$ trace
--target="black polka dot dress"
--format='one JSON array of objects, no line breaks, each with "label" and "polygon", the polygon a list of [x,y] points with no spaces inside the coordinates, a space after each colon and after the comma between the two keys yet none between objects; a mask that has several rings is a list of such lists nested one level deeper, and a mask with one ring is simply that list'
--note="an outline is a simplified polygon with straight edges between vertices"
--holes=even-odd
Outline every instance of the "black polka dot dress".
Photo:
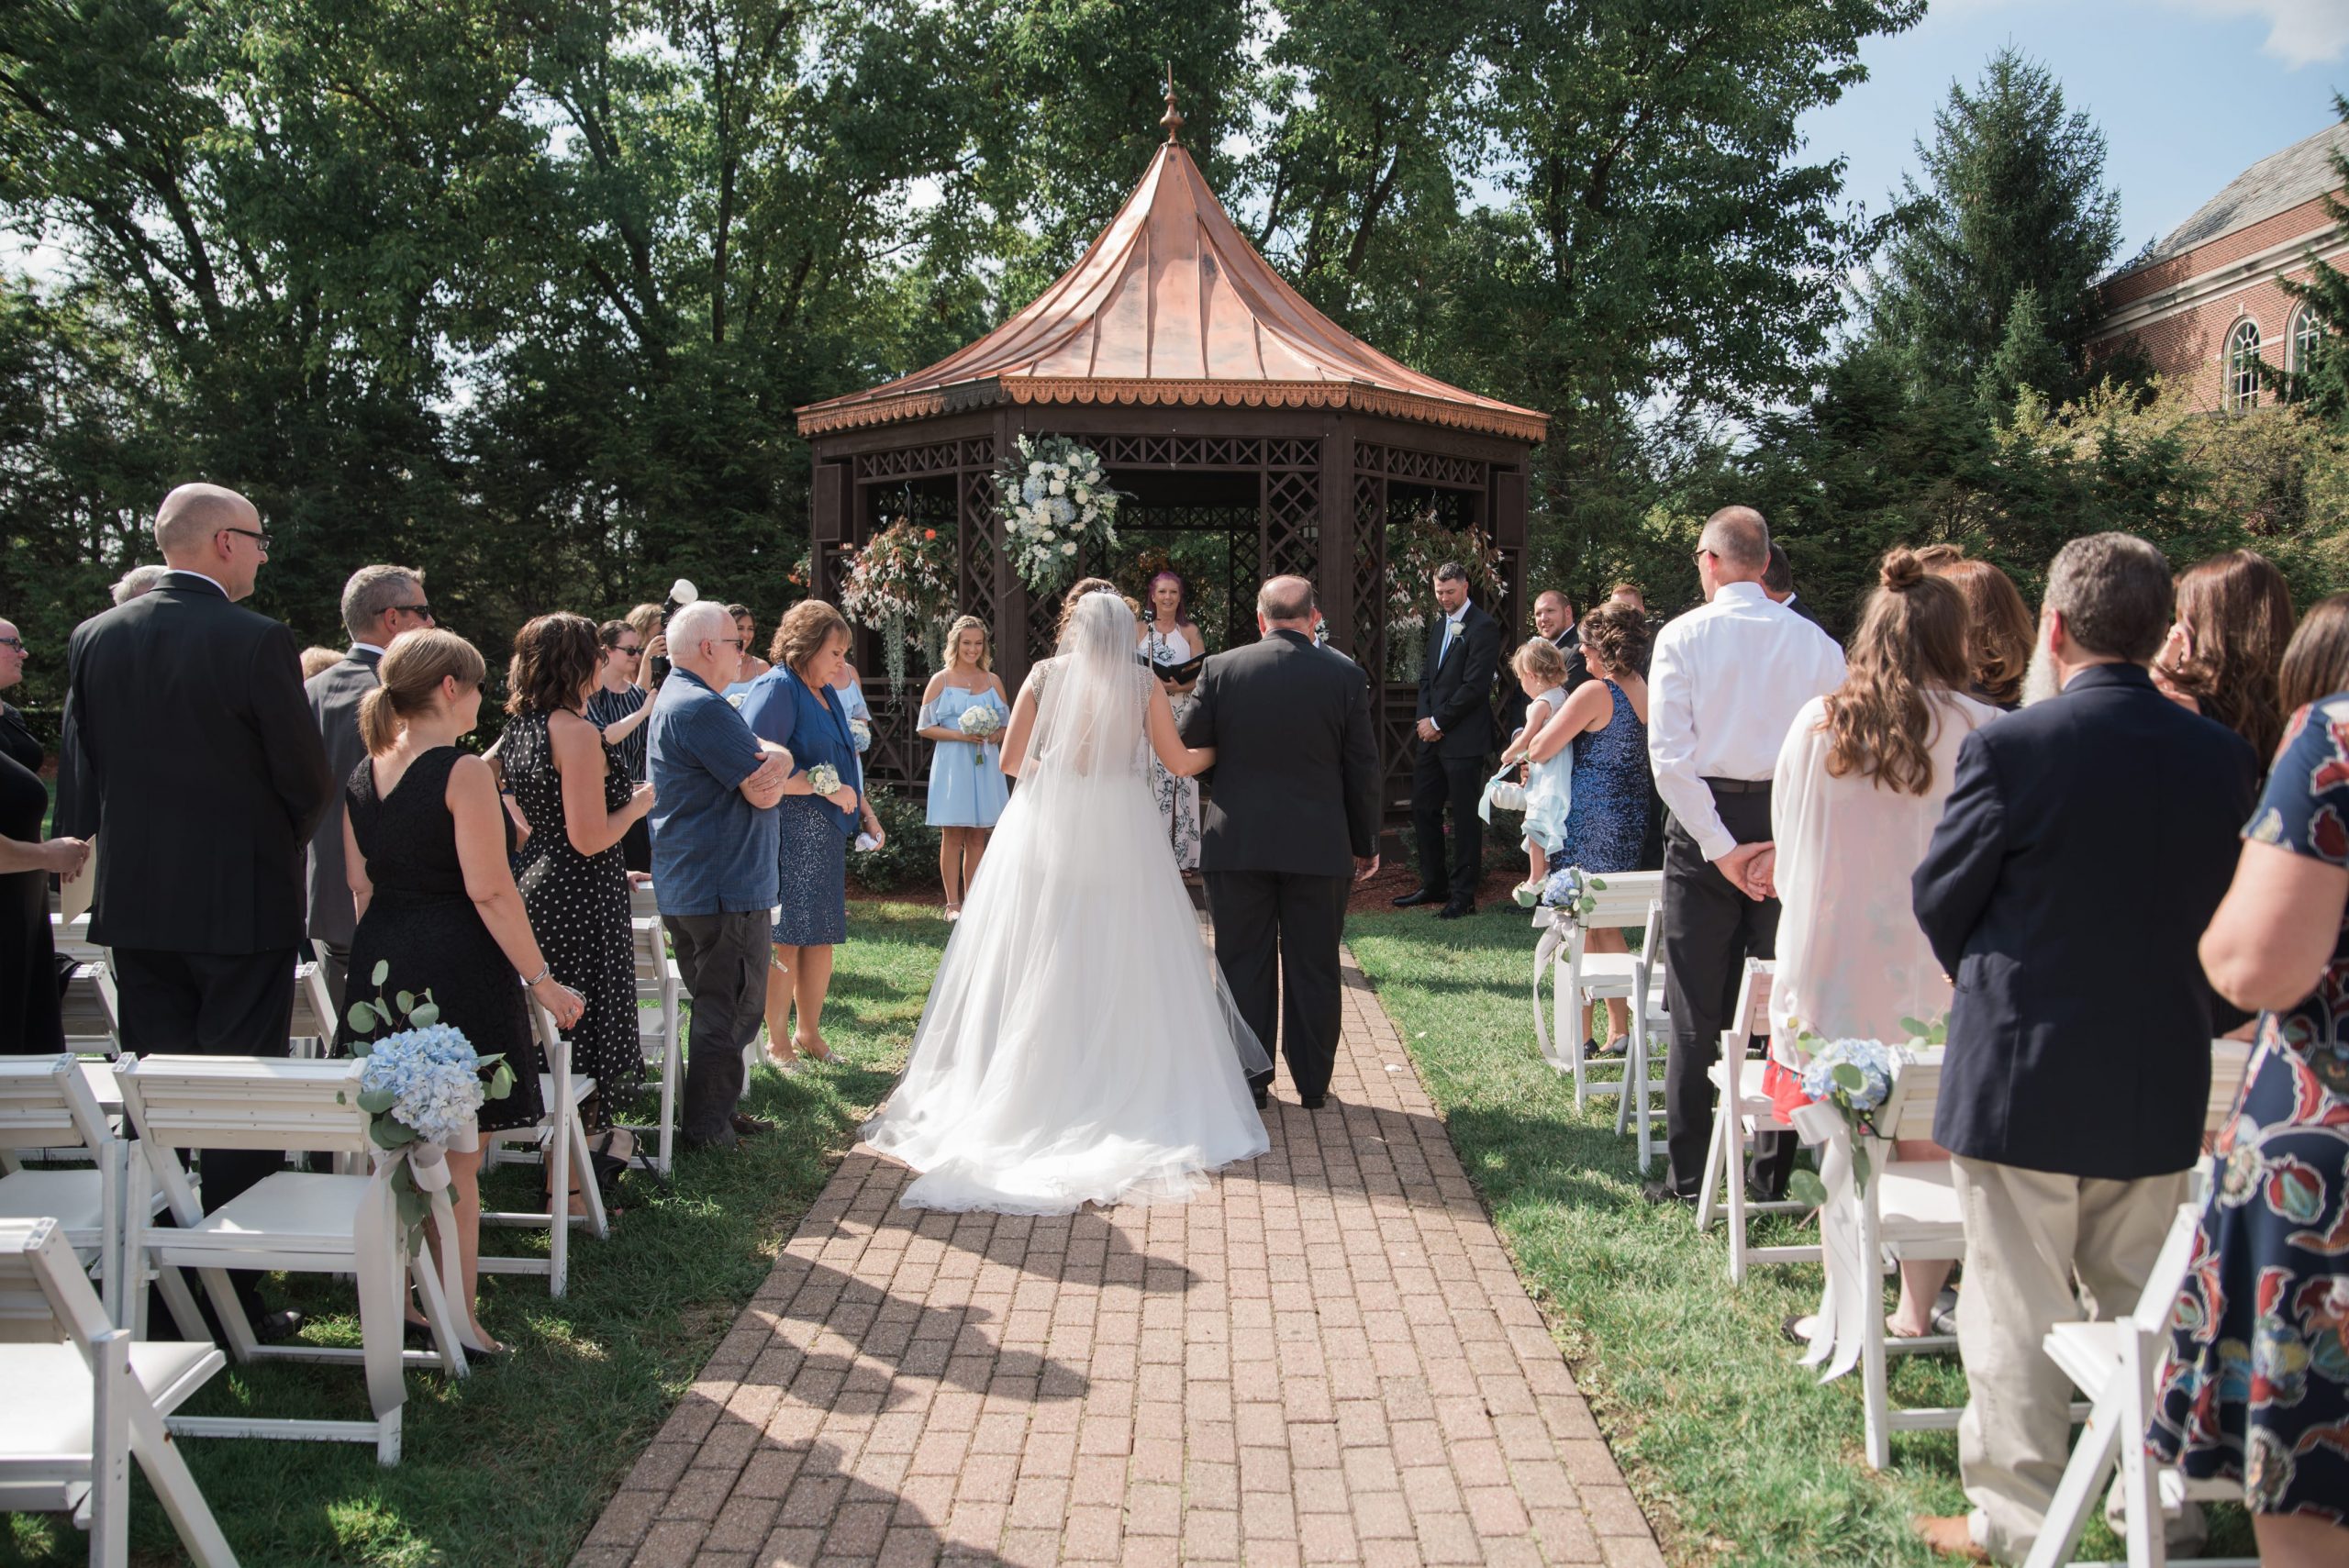
[{"label": "black polka dot dress", "polygon": [[[595,1077],[599,1089],[586,1109],[590,1127],[608,1125],[615,1107],[625,1107],[643,1075],[629,898],[622,848],[618,842],[593,856],[582,856],[571,842],[564,821],[561,780],[551,754],[545,713],[514,717],[499,749],[507,783],[531,829],[517,859],[516,875],[537,940],[556,978],[584,996],[586,1010],[565,1036],[573,1047],[573,1071]],[[617,750],[604,745],[607,808],[626,805],[634,786]]]}]

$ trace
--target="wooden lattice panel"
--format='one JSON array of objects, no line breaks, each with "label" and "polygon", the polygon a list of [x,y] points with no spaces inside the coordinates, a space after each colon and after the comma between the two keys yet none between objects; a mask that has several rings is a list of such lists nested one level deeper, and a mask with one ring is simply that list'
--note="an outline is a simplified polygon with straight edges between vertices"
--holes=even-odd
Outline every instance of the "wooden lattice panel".
[{"label": "wooden lattice panel", "polygon": [[1291,573],[1313,577],[1319,558],[1319,479],[1318,470],[1310,467],[1268,472],[1264,483],[1264,555],[1263,566],[1265,576]]},{"label": "wooden lattice panel", "polygon": [[1486,463],[1480,459],[1381,446],[1366,445],[1357,449],[1356,467],[1386,473],[1394,478],[1473,490],[1483,490],[1486,482]]},{"label": "wooden lattice panel", "polygon": [[996,489],[991,473],[984,468],[965,472],[962,476],[960,501],[960,604],[993,628],[997,620],[996,564],[1000,552],[1001,521],[996,515]]},{"label": "wooden lattice panel", "polygon": [[914,476],[952,472],[963,466],[963,449],[973,442],[944,441],[859,454],[853,459],[855,477],[862,481]]},{"label": "wooden lattice panel", "polygon": [[1385,480],[1376,473],[1356,472],[1353,477],[1354,530],[1353,654],[1358,662],[1383,681],[1387,666],[1386,519],[1386,505]]},{"label": "wooden lattice panel", "polygon": [[1212,469],[1253,469],[1264,464],[1264,441],[1253,438],[1133,435],[1107,437],[1096,447],[1109,467]]}]

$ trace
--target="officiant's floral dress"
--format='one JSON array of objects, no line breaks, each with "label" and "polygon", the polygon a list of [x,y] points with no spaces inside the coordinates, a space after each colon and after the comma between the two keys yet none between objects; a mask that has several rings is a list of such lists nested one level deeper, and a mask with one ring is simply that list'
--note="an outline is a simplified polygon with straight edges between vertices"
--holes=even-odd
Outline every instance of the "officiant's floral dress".
[{"label": "officiant's floral dress", "polygon": [[[1179,869],[1188,872],[1198,869],[1202,834],[1199,787],[1197,778],[1176,776],[1164,768],[1152,752],[1148,762],[1149,780]],[[1153,664],[1176,665],[1186,662],[1202,651],[1180,626],[1171,634],[1161,634],[1153,622],[1143,621],[1142,651]],[[1192,695],[1169,694],[1177,730],[1195,703]]]},{"label": "officiant's floral dress", "polygon": [[[2195,1478],[2241,1481],[2254,1514],[2297,1515],[2349,1527],[2349,923],[2345,921],[2328,968],[2310,996],[2291,1009],[2264,1014],[2242,1104],[2219,1141],[2222,1173],[2197,1229],[2190,1274],[2171,1316],[2172,1342],[2162,1373],[2149,1441],[2157,1454]],[[2326,699],[2295,716],[2247,837],[2333,866],[2349,866],[2349,695]]]}]

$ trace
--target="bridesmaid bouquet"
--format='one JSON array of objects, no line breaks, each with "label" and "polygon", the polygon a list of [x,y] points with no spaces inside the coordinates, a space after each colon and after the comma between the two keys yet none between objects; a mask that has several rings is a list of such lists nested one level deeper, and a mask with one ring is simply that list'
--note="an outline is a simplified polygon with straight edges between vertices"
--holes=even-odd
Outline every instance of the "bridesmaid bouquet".
[{"label": "bridesmaid bouquet", "polygon": [[869,751],[873,741],[873,728],[869,720],[859,717],[851,717],[848,722],[854,749],[861,754]]},{"label": "bridesmaid bouquet", "polygon": [[964,708],[957,722],[957,728],[965,735],[979,742],[974,749],[974,766],[984,768],[985,763],[985,746],[1003,729],[1003,717],[992,704],[984,704]]}]

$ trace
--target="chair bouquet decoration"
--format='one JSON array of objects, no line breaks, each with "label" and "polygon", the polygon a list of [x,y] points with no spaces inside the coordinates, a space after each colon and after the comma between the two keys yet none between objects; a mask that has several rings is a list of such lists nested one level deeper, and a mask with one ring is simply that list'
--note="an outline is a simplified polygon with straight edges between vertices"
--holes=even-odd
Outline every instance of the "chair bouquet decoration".
[{"label": "chair bouquet decoration", "polygon": [[995,480],[1015,571],[1031,593],[1057,594],[1073,579],[1082,547],[1092,540],[1114,549],[1116,512],[1123,495],[1110,487],[1099,454],[1065,436],[1020,437],[1016,441],[1017,460],[996,473]]},{"label": "chair bouquet decoration", "polygon": [[1852,1369],[1861,1352],[1865,1314],[1882,1313],[1876,1296],[1881,1278],[1861,1216],[1877,1154],[1888,1152],[1890,1135],[1881,1118],[1900,1070],[1943,1043],[1947,1025],[1902,1018],[1910,1039],[1897,1046],[1869,1038],[1824,1041],[1796,1024],[1796,1045],[1807,1054],[1800,1074],[1802,1091],[1811,1103],[1797,1107],[1788,1119],[1804,1140],[1822,1149],[1819,1172],[1797,1169],[1788,1179],[1788,1195],[1820,1211],[1820,1241],[1827,1274],[1815,1331],[1801,1365],[1827,1365],[1820,1381],[1831,1381]]},{"label": "chair bouquet decoration", "polygon": [[919,647],[933,668],[941,662],[943,628],[953,619],[956,571],[954,540],[934,527],[916,524],[908,515],[902,515],[874,533],[857,552],[841,588],[841,608],[849,618],[881,633],[885,668],[894,692],[903,687],[908,649]]},{"label": "chair bouquet decoration", "polygon": [[1542,911],[1547,911],[1547,923],[1553,926],[1576,924],[1597,908],[1596,893],[1606,890],[1608,884],[1601,878],[1574,864],[1551,873],[1542,887],[1537,912],[1537,923]]},{"label": "chair bouquet decoration", "polygon": [[[514,1070],[502,1055],[479,1056],[460,1030],[440,1023],[429,989],[420,997],[404,989],[387,1002],[380,991],[388,975],[388,962],[378,961],[372,976],[377,997],[351,1003],[346,1015],[351,1054],[362,1061],[358,1106],[367,1115],[379,1173],[388,1173],[402,1223],[411,1228],[410,1248],[421,1247],[424,1234],[417,1228],[429,1211],[448,1208],[447,1151],[471,1152],[478,1148],[477,1114],[485,1100],[507,1098],[515,1082]],[[380,1039],[371,1039],[377,1028],[405,1027]]]}]

